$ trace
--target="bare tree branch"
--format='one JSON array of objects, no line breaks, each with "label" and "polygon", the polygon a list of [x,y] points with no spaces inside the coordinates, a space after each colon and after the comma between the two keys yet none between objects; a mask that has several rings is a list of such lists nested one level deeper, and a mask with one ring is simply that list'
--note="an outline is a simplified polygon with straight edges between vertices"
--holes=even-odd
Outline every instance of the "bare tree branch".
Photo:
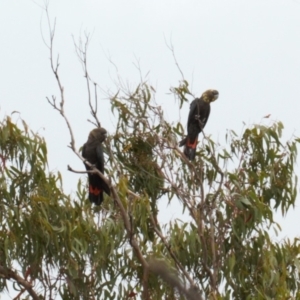
[{"label": "bare tree branch", "polygon": [[40,300],[39,296],[36,293],[33,289],[32,286],[32,284],[24,279],[15,272],[10,269],[6,268],[1,265],[0,266],[0,273],[4,278],[9,279],[14,279],[19,285],[23,286],[30,295],[34,300]]},{"label": "bare tree branch", "polygon": [[[96,127],[101,127],[101,124],[97,116],[98,105],[97,88],[97,83],[96,83],[92,81],[88,72],[87,63],[87,52],[90,40],[90,35],[85,32],[85,42],[83,42],[81,38],[80,38],[78,43],[76,43],[74,38],[73,36],[73,41],[76,53],[79,60],[82,66],[84,72],[84,76],[86,79],[86,83],[88,95],[88,101],[91,112],[92,117],[95,119],[96,123]],[[94,104],[92,104],[91,86],[91,82],[94,86]]]},{"label": "bare tree branch", "polygon": [[70,124],[68,120],[65,116],[64,109],[64,101],[65,103],[64,94],[64,88],[62,84],[58,73],[59,63],[59,55],[57,55],[56,63],[54,63],[53,50],[54,39],[55,31],[56,21],[54,21],[54,25],[52,27],[48,10],[48,3],[47,3],[44,8],[46,13],[48,24],[50,44],[48,47],[50,52],[50,63],[52,71],[55,76],[59,88],[60,94],[60,100],[59,107],[57,106],[56,101],[56,97],[52,95],[52,99],[47,98],[48,103],[62,115],[66,123],[70,133],[71,141],[70,143],[72,148],[75,148],[75,141],[72,129]]},{"label": "bare tree branch", "polygon": [[[72,129],[69,121],[65,114],[64,107],[65,100],[64,99],[64,90],[58,73],[59,61],[54,65],[53,60],[53,46],[54,34],[55,30],[51,26],[50,20],[47,8],[46,9],[50,34],[50,57],[51,67],[57,81],[59,88],[61,101],[60,99],[59,107],[56,103],[56,99],[53,95],[51,101],[48,97],[47,99],[50,105],[61,114],[65,121],[69,130],[70,135],[71,139],[70,147],[75,154],[86,164],[91,167],[92,171],[88,171],[96,174],[100,177],[106,182],[110,189],[112,194],[112,197],[119,207],[124,224],[127,234],[128,239],[138,259],[142,265],[144,270],[148,270],[148,264],[143,255],[135,238],[133,234],[133,229],[127,213],[123,205],[115,188],[111,184],[111,183],[98,169],[83,158],[77,150],[75,146],[75,141]],[[89,104],[93,116],[97,122],[97,124],[100,128],[100,123],[97,117],[97,106],[94,108],[91,101],[90,86],[90,80],[87,69],[86,58],[89,38],[86,34],[86,40],[84,48],[81,43],[78,47],[75,43],[77,53],[83,64],[85,72],[85,76],[87,81],[88,94],[89,100]],[[74,171],[69,165],[68,169],[73,172],[79,173],[81,171]],[[143,291],[147,294],[149,292]],[[144,287],[147,289],[147,286]]]}]

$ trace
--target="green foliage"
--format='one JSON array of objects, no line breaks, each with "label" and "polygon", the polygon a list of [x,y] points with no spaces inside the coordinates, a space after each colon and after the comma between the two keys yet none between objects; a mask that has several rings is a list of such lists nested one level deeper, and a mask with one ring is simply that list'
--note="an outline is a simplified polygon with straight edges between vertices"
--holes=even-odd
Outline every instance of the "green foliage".
[{"label": "green foliage", "polygon": [[179,99],[180,103],[180,107],[181,109],[184,102],[188,102],[187,95],[192,95],[192,94],[188,88],[189,84],[186,80],[182,80],[179,85],[178,87],[173,87],[170,89],[173,94]]},{"label": "green foliage", "polygon": [[[276,294],[284,296],[291,295],[296,296],[299,288],[297,263],[299,258],[299,252],[294,252],[291,269],[283,259],[277,258],[279,252],[285,252],[287,248],[270,240],[269,230],[281,228],[273,221],[273,211],[280,208],[283,215],[295,204],[297,192],[297,178],[294,172],[298,139],[293,139],[285,144],[281,140],[283,124],[279,122],[267,126],[255,125],[249,128],[239,137],[231,130],[227,136],[227,148],[222,148],[209,138],[204,138],[195,162],[191,164],[180,156],[175,142],[182,137],[183,125],[172,126],[166,122],[159,107],[149,100],[149,94],[140,92],[151,90],[143,83],[137,89],[132,97],[119,92],[118,97],[112,98],[112,106],[118,113],[118,125],[113,141],[113,156],[117,157],[122,174],[126,174],[128,190],[134,191],[140,198],[131,203],[130,211],[138,237],[143,244],[147,238],[153,243],[148,243],[144,253],[151,253],[168,262],[181,273],[183,281],[188,280],[183,275],[179,263],[192,276],[194,281],[207,296],[228,299],[232,297],[236,299],[272,299]],[[164,193],[171,201],[181,201],[184,210],[188,211],[191,217],[189,221],[171,223],[163,230],[166,241],[164,245],[159,236],[150,237],[148,221],[155,212],[148,209],[149,205],[148,198],[152,203]],[[284,287],[279,283],[284,279],[279,275],[274,275],[274,269],[286,274],[285,268],[290,269],[289,281],[293,283]],[[185,95],[189,94],[186,85],[173,89],[180,100],[185,101]],[[222,282],[225,282],[226,293],[221,291]],[[161,287],[161,283],[157,281],[154,289]],[[157,223],[153,222],[152,227],[159,227]],[[165,289],[164,296],[171,295]],[[118,178],[111,173],[117,182]]]},{"label": "green foliage", "polygon": [[[201,136],[195,161],[191,163],[186,159],[177,145],[184,134],[183,124],[171,124],[166,121],[162,109],[155,102],[155,90],[145,83],[141,83],[133,92],[121,90],[111,99],[112,111],[118,120],[114,134],[107,140],[105,151],[107,155],[107,173],[113,184],[121,204],[117,204],[115,196],[107,197],[100,208],[93,208],[87,200],[87,187],[79,180],[75,198],[62,193],[62,177],[47,170],[47,151],[45,141],[35,133],[29,131],[25,122],[22,130],[7,117],[0,125],[0,159],[1,165],[0,188],[1,202],[0,221],[0,267],[13,270],[28,281],[35,280],[34,290],[41,298],[86,299],[201,299],[200,293],[204,299],[299,299],[300,243],[298,239],[275,242],[269,236],[270,229],[280,231],[280,226],[274,220],[273,213],[277,210],[285,216],[295,205],[297,190],[297,178],[294,170],[299,139],[292,139],[284,144],[282,137],[283,124],[279,122],[268,125],[254,125],[245,129],[240,137],[230,130],[226,137],[226,146],[222,147],[209,138]],[[158,218],[160,202],[169,201],[170,205],[178,204],[187,215],[184,220],[164,220],[164,224],[160,224]],[[181,107],[189,94],[188,83],[184,81],[179,87],[171,89],[179,99]],[[1,276],[1,292],[6,288],[8,278]],[[125,224],[122,206],[130,224]],[[145,270],[143,259],[149,264],[149,270]],[[133,243],[133,238],[141,254],[141,258]]]},{"label": "green foliage", "polygon": [[[89,203],[86,202],[86,191],[79,182],[77,197],[75,201],[62,193],[60,174],[52,174],[47,171],[47,154],[45,141],[30,131],[20,129],[8,118],[1,123],[0,133],[1,137],[1,202],[0,217],[1,223],[0,236],[1,266],[11,269],[15,268],[25,277],[35,280],[38,293],[45,299],[54,298],[59,295],[64,299],[88,299],[96,294],[109,291],[110,296],[105,299],[115,299],[115,295],[111,291],[118,276],[110,276],[106,278],[110,269],[126,270],[126,262],[123,258],[121,247],[124,241],[123,228],[119,219],[106,218],[99,223],[95,219]],[[1,276],[1,291],[6,287],[6,279]],[[118,265],[115,264],[117,257],[122,259]]]}]

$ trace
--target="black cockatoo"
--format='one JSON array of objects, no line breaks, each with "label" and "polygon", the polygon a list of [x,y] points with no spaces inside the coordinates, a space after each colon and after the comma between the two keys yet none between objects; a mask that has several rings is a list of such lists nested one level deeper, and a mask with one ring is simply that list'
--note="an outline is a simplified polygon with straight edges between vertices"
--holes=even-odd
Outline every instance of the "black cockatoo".
[{"label": "black cockatoo", "polygon": [[[104,157],[103,152],[102,143],[106,138],[107,131],[103,128],[96,128],[90,132],[87,142],[84,145],[82,151],[82,155],[88,162],[92,164],[103,174],[104,172]],[[108,186],[97,174],[93,174],[89,173],[88,175],[89,181],[89,198],[90,202],[95,203],[95,205],[100,205],[103,201],[103,190],[106,194],[110,195],[110,190]],[[91,168],[85,163],[86,170],[91,170]]]},{"label": "black cockatoo", "polygon": [[197,143],[199,134],[205,126],[207,122],[210,112],[210,103],[214,101],[218,98],[219,94],[220,93],[216,90],[211,89],[206,91],[202,94],[201,99],[197,98],[192,101],[190,105],[190,110],[188,118],[187,127],[188,132],[186,137],[180,142],[179,146],[185,145],[184,153],[189,160],[194,160],[195,156]]}]

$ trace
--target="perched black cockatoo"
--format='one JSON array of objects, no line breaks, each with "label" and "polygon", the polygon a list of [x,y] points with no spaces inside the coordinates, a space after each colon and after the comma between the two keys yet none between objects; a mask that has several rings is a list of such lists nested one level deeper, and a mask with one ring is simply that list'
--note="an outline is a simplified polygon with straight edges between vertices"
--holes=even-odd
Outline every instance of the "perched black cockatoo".
[{"label": "perched black cockatoo", "polygon": [[219,92],[215,90],[211,89],[206,91],[202,94],[201,99],[197,98],[192,101],[190,105],[190,110],[188,118],[187,127],[188,132],[186,137],[180,142],[179,146],[185,145],[184,153],[189,160],[194,160],[195,156],[197,143],[199,134],[205,126],[207,122],[210,112],[210,103],[216,100],[219,96]]},{"label": "perched black cockatoo", "polygon": [[[107,131],[103,128],[96,128],[90,132],[87,142],[84,145],[82,151],[82,155],[87,161],[93,165],[103,174],[104,172],[104,157],[103,152],[102,143],[106,138]],[[110,190],[107,184],[100,178],[98,174],[94,174],[88,173],[89,183],[89,198],[90,202],[95,203],[95,205],[100,205],[103,201],[103,191],[110,196]],[[85,163],[86,170],[91,170],[91,168]]]}]

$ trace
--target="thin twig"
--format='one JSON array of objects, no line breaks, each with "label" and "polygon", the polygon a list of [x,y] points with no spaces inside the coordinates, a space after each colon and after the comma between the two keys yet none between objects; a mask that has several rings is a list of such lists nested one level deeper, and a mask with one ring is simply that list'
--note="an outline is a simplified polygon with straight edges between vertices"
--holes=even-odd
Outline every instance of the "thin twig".
[{"label": "thin twig", "polygon": [[171,52],[173,56],[174,60],[175,63],[180,73],[181,73],[182,79],[183,81],[185,78],[185,77],[180,67],[176,57],[174,47],[172,42],[171,40],[169,45],[168,42],[166,40],[165,35],[164,38],[166,45]]},{"label": "thin twig", "polygon": [[[86,33],[85,34],[85,40],[84,45],[81,38],[79,39],[79,43],[76,43],[74,38],[73,36],[73,41],[76,53],[79,60],[82,65],[84,76],[86,79],[86,83],[88,95],[88,101],[91,112],[92,117],[95,119],[96,123],[96,127],[101,127],[101,124],[97,116],[98,105],[97,88],[97,83],[93,82],[90,77],[87,66],[87,52],[90,40],[90,35]],[[91,88],[90,85],[92,82],[94,86],[94,104],[93,106],[92,101]]]}]

